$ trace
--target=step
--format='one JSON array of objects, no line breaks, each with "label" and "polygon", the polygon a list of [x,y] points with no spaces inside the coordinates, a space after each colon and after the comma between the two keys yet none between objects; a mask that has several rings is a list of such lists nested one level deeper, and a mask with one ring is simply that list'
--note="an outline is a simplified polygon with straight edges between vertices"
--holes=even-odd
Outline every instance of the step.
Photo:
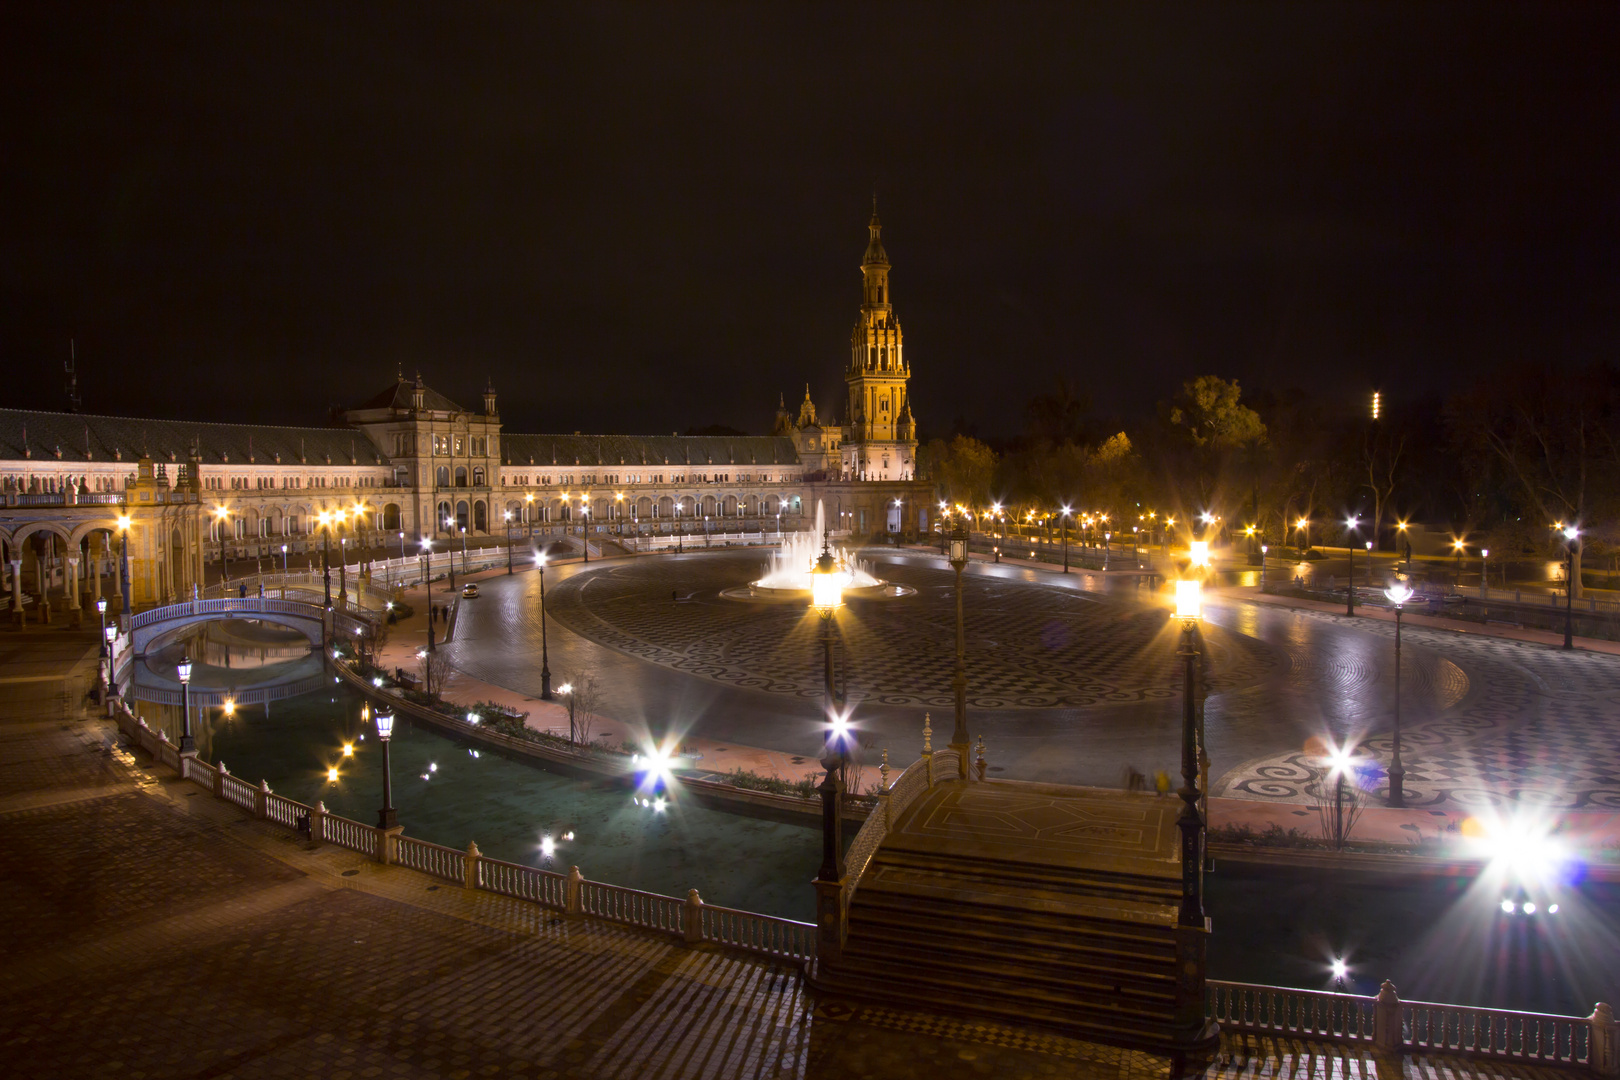
[{"label": "step", "polygon": [[1039,955],[1042,965],[1101,971],[1113,970],[1137,972],[1144,977],[1173,974],[1175,962],[1174,949],[1137,950],[1127,942],[1071,937],[1030,938],[1009,934],[984,934],[932,920],[927,924],[895,918],[873,918],[865,914],[850,919],[849,938],[879,942],[889,947],[940,948],[963,954],[980,955],[993,959],[1014,955]]},{"label": "step", "polygon": [[1054,940],[1085,939],[1098,945],[1146,955],[1170,956],[1174,954],[1176,929],[1173,920],[1148,924],[1137,921],[1086,918],[1070,912],[1028,912],[929,898],[920,900],[902,893],[857,893],[848,912],[852,923],[866,918],[896,926],[903,935],[909,927],[941,927],[951,932],[980,934],[1035,946]]},{"label": "step", "polygon": [[821,967],[816,980],[818,989],[911,1009],[952,1012],[1003,1020],[1019,1025],[1038,1024],[1101,1042],[1151,1046],[1168,1044],[1175,1032],[1168,1010],[1141,1009],[1124,1002],[1105,1003],[1076,1001],[1073,997],[1056,998],[1018,986],[999,986],[981,983],[966,987],[928,972],[919,972],[862,958],[857,975]]},{"label": "step", "polygon": [[906,836],[889,833],[874,856],[874,860],[896,860],[935,867],[948,874],[963,872],[998,874],[1021,880],[1049,880],[1058,884],[1075,881],[1090,881],[1105,885],[1116,883],[1123,887],[1175,890],[1180,884],[1179,863],[1169,869],[1174,872],[1148,872],[1074,863],[1060,865],[1032,862],[1011,857],[1000,857],[980,851],[966,852],[943,850],[933,845],[908,844]]},{"label": "step", "polygon": [[943,860],[917,852],[880,848],[862,876],[882,877],[884,872],[902,871],[911,875],[932,875],[944,880],[970,882],[991,890],[1020,892],[1057,899],[1070,896],[1129,899],[1150,902],[1176,902],[1180,897],[1181,880],[1085,871],[1067,871],[988,860]]},{"label": "step", "polygon": [[1146,928],[1158,927],[1167,929],[1175,926],[1176,908],[1169,904],[1114,898],[1052,897],[1005,891],[980,885],[916,874],[897,868],[885,868],[875,875],[870,871],[856,891],[852,903],[868,902],[881,903],[886,898],[904,898],[904,902],[919,909],[972,907],[1017,917],[1042,916],[1109,922]]},{"label": "step", "polygon": [[1174,971],[1145,972],[1128,968],[1095,968],[1045,964],[996,956],[943,946],[933,947],[851,938],[845,942],[845,962],[867,970],[874,961],[916,976],[926,973],[979,992],[996,987],[1014,987],[1020,996],[1050,997],[1055,1000],[1129,1003],[1145,1010],[1170,1009],[1175,995]]}]

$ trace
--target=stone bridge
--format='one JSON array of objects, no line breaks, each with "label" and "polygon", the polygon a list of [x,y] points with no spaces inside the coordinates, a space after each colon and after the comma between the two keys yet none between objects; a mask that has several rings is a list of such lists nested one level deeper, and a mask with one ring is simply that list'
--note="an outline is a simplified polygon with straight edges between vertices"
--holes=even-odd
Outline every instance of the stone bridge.
[{"label": "stone bridge", "polygon": [[368,634],[374,629],[372,622],[358,614],[345,611],[328,611],[321,605],[291,600],[250,596],[237,598],[200,599],[146,610],[133,615],[129,624],[128,656],[134,660],[145,656],[155,643],[191,625],[226,618],[242,618],[279,624],[301,631],[312,643],[323,644],[335,638],[349,639]]}]

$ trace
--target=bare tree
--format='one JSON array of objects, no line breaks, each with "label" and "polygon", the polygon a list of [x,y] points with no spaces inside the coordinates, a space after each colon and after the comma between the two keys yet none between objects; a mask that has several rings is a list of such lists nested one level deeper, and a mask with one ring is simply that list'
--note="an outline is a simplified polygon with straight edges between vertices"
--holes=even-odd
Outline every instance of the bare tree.
[{"label": "bare tree", "polygon": [[422,659],[423,690],[436,698],[441,694],[448,679],[452,668],[448,655],[444,651],[429,650]]},{"label": "bare tree", "polygon": [[1387,429],[1383,423],[1375,423],[1365,436],[1363,460],[1367,476],[1367,486],[1373,494],[1373,515],[1371,535],[1375,548],[1381,547],[1380,536],[1384,512],[1392,496],[1396,481],[1396,475],[1405,449],[1405,434],[1397,435]]},{"label": "bare tree", "polygon": [[571,700],[573,730],[577,741],[583,745],[591,742],[593,725],[599,717],[601,698],[600,682],[594,674],[587,672],[574,675],[568,680],[572,687]]},{"label": "bare tree", "polygon": [[1324,768],[1316,771],[1315,783],[1310,788],[1316,807],[1323,836],[1335,849],[1342,850],[1349,839],[1364,809],[1365,799],[1357,774],[1348,768],[1336,770]]}]

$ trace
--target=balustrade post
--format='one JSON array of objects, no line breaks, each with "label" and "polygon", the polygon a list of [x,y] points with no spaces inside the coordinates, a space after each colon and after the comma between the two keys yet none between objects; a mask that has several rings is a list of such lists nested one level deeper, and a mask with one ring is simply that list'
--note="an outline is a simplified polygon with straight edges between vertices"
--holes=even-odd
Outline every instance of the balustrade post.
[{"label": "balustrade post", "polygon": [[325,820],[328,814],[323,801],[318,801],[309,815],[309,838],[312,845],[319,845],[324,839],[324,830]]},{"label": "balustrade post", "polygon": [[1620,1035],[1612,1008],[1606,1003],[1598,1002],[1588,1020],[1590,1026],[1589,1043],[1589,1069],[1602,1076],[1620,1076],[1620,1045],[1616,1045]]},{"label": "balustrade post", "polygon": [[376,830],[377,845],[374,858],[380,863],[387,865],[397,861],[397,841],[403,830],[403,826],[395,826],[387,829],[380,828]]},{"label": "balustrade post", "polygon": [[565,910],[567,915],[576,916],[583,914],[581,891],[581,886],[585,880],[578,866],[574,865],[570,869],[565,882]]},{"label": "balustrade post", "polygon": [[1383,1052],[1399,1054],[1402,1050],[1404,1043],[1402,1027],[1401,1003],[1396,988],[1392,982],[1385,980],[1382,984],[1375,1003],[1374,1042],[1376,1048]]},{"label": "balustrade post", "polygon": [[215,798],[224,798],[224,785],[225,779],[229,774],[228,769],[222,760],[217,763],[214,781],[214,787],[213,794]]},{"label": "balustrade post", "polygon": [[469,841],[464,860],[464,878],[463,885],[465,889],[472,890],[478,887],[479,877],[478,864],[481,857],[479,850],[475,842]]},{"label": "balustrade post", "polygon": [[198,751],[194,749],[179,752],[179,773],[181,779],[189,779],[191,774],[191,762],[195,761],[198,755]]},{"label": "balustrade post", "polygon": [[697,944],[703,940],[702,923],[702,914],[703,902],[696,887],[689,890],[683,912],[683,921],[684,941],[689,944]]},{"label": "balustrade post", "polygon": [[255,794],[254,812],[256,817],[265,820],[268,816],[268,799],[271,792],[266,781],[261,779],[261,783]]}]

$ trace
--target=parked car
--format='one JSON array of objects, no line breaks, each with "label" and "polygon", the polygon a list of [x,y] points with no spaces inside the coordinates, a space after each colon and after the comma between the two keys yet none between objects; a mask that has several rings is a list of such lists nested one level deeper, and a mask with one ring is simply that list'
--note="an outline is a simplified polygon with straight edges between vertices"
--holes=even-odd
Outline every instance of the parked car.
[{"label": "parked car", "polygon": [[463,598],[477,598],[479,594],[478,584],[474,583],[469,583],[464,586],[462,593]]}]

